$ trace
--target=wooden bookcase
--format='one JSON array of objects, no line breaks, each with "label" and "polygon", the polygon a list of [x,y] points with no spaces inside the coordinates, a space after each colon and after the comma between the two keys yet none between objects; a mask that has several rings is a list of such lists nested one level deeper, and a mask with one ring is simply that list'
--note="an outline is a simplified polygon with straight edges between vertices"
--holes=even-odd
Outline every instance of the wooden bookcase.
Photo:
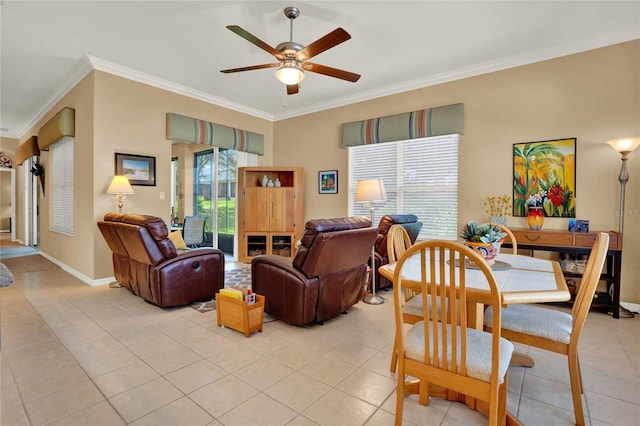
[{"label": "wooden bookcase", "polygon": [[[302,168],[286,167],[240,167],[238,171],[238,233],[239,243],[238,260],[246,262],[250,262],[253,257],[264,254],[274,254],[286,257],[293,257],[295,250],[295,243],[300,239],[304,225],[303,221],[304,185]],[[264,176],[274,182],[278,179],[281,187],[265,187],[261,185]]]}]

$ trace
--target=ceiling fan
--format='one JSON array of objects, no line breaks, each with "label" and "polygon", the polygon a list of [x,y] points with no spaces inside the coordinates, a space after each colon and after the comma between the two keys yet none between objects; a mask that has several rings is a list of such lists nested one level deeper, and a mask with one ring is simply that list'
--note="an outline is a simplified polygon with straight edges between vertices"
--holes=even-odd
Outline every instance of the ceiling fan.
[{"label": "ceiling fan", "polygon": [[349,34],[342,28],[338,28],[307,46],[302,45],[293,41],[293,21],[301,14],[297,7],[286,7],[283,14],[290,20],[290,41],[280,43],[274,48],[264,42],[237,25],[232,25],[225,27],[241,37],[273,55],[280,62],[222,70],[221,73],[232,73],[266,68],[277,67],[276,76],[281,82],[287,85],[287,95],[299,93],[299,84],[304,78],[304,71],[309,71],[352,82],[356,82],[361,75],[311,62],[307,60],[351,38]]}]

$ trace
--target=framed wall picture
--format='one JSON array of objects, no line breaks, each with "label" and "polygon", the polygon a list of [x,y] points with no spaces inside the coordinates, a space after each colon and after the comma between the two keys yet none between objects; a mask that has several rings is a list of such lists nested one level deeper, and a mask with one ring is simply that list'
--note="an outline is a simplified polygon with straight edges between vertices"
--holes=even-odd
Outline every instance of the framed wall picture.
[{"label": "framed wall picture", "polygon": [[563,139],[535,142],[517,143],[513,145],[513,216],[525,217],[530,207],[541,207],[546,217],[563,217],[572,218],[576,217],[575,212],[576,182],[576,138]]},{"label": "framed wall picture", "polygon": [[329,170],[327,171],[320,171],[318,179],[319,189],[320,194],[338,194],[338,170]]},{"label": "framed wall picture", "polygon": [[156,186],[156,161],[155,157],[120,153],[115,153],[115,171],[116,175],[122,175],[128,178],[131,185],[148,186]]}]

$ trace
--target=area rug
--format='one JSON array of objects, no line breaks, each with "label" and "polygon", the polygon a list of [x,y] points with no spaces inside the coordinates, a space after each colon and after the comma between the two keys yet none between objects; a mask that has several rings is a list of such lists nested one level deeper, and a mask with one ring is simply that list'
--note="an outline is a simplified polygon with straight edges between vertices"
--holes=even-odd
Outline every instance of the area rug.
[{"label": "area rug", "polygon": [[[247,288],[251,288],[251,268],[249,266],[225,271],[225,288],[233,285]],[[190,304],[190,307],[202,313],[210,312],[216,309],[215,300],[213,299],[208,301],[196,302]]]},{"label": "area rug", "polygon": [[39,251],[30,246],[18,245],[20,246],[4,246],[0,247],[0,259],[6,259],[37,254]]}]

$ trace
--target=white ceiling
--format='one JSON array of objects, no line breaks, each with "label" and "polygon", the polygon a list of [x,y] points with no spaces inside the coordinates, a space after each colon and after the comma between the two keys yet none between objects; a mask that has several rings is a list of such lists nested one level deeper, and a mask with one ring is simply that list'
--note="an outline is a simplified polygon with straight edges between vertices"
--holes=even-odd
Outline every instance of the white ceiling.
[{"label": "white ceiling", "polygon": [[[640,1],[293,1],[50,1],[36,2],[1,0],[1,74],[0,135],[19,138],[71,88],[93,68],[150,84],[270,120],[277,120],[341,105],[640,38]],[[313,58],[313,62],[361,74],[361,79],[354,83],[308,72],[298,94],[287,96],[284,85],[274,78],[274,68],[222,75],[218,70],[276,62],[271,55],[226,29],[227,25],[236,24],[272,46],[289,39],[289,22],[282,12],[286,6],[297,6],[302,15],[294,21],[293,40],[305,46],[340,26],[352,35],[351,39]]]}]

